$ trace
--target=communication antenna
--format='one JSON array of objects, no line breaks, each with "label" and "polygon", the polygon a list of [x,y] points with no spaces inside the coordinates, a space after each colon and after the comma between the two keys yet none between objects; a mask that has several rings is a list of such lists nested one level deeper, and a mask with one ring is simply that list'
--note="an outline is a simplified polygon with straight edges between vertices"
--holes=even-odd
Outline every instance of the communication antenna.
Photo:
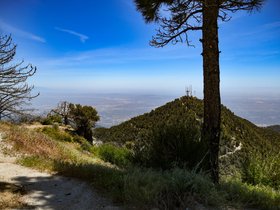
[{"label": "communication antenna", "polygon": [[186,85],[185,89],[186,95],[187,97],[191,97],[193,93],[192,92],[192,85],[191,85],[187,87]]}]

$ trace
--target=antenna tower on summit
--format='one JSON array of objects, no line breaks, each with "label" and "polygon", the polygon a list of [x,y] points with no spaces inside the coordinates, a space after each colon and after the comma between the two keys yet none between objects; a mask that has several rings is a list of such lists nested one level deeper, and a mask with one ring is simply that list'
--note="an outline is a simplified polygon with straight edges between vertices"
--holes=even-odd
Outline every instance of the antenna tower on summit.
[{"label": "antenna tower on summit", "polygon": [[185,89],[186,95],[187,97],[191,97],[192,95],[192,85],[191,85],[187,87],[186,85]]}]

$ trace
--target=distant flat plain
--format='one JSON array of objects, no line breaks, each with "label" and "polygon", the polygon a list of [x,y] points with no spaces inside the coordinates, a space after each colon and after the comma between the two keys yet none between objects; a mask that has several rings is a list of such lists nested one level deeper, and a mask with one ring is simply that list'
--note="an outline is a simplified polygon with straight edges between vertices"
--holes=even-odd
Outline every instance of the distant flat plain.
[{"label": "distant flat plain", "polygon": [[[118,124],[138,115],[148,112],[176,98],[180,97],[180,94],[155,94],[137,93],[133,94],[123,93],[92,93],[66,92],[59,92],[42,90],[44,91],[40,91],[40,96],[33,100],[33,106],[38,114],[47,114],[51,109],[56,107],[59,102],[64,101],[68,101],[72,103],[79,103],[85,105],[95,106],[102,119],[98,122],[97,126],[109,127]],[[275,94],[270,96],[259,94],[260,95],[252,94],[222,94],[222,103],[237,115],[250,121],[260,126],[280,124],[280,94]]]}]

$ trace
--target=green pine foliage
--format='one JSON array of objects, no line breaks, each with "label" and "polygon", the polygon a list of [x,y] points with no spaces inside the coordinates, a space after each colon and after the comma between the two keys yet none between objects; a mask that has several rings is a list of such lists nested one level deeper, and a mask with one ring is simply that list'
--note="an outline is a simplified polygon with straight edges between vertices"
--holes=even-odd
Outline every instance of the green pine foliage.
[{"label": "green pine foliage", "polygon": [[273,125],[271,126],[267,126],[266,128],[280,133],[280,125]]},{"label": "green pine foliage", "polygon": [[82,136],[89,141],[92,141],[92,129],[95,125],[96,122],[100,119],[97,112],[95,108],[91,106],[83,106],[79,104],[74,104],[70,103],[69,106],[69,112],[70,116],[74,122],[75,124],[76,131],[78,135]]},{"label": "green pine foliage", "polygon": [[[193,97],[187,97],[185,96],[168,103],[148,113],[139,116],[111,128],[97,128],[94,132],[95,137],[105,142],[112,142],[121,146],[131,149],[133,153],[134,161],[143,166],[167,169],[175,166],[191,168],[192,170],[201,160],[207,151],[204,143],[200,141],[200,135],[203,119],[203,101]],[[259,127],[248,121],[237,116],[226,107],[222,106],[222,135],[220,149],[221,175],[241,175],[243,180],[249,183],[256,184],[263,184],[272,186],[278,188],[279,184],[279,177],[271,172],[279,170],[280,160],[279,161],[280,142],[280,137],[279,133],[266,128]],[[261,167],[265,164],[268,167]]]}]

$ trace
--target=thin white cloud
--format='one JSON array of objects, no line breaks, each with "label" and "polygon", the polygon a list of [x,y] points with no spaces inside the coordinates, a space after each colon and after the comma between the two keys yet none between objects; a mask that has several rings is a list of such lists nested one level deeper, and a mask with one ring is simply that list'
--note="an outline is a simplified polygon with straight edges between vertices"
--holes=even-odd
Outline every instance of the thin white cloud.
[{"label": "thin white cloud", "polygon": [[265,27],[263,28],[270,29],[279,28],[280,26],[280,21],[276,21],[274,22],[268,23],[262,26]]},{"label": "thin white cloud", "polygon": [[43,43],[46,43],[46,40],[43,38],[32,33],[22,30],[11,25],[0,19],[0,30],[4,31],[5,33],[10,34],[17,36],[23,37],[29,39]]},{"label": "thin white cloud", "polygon": [[50,66],[65,66],[70,67],[83,65],[84,66],[89,66],[101,64],[111,65],[135,63],[136,62],[167,60],[187,60],[200,59],[199,54],[200,50],[195,48],[189,48],[183,45],[179,46],[170,46],[163,48],[152,48],[152,47],[136,49],[116,48],[107,48],[73,53],[70,55],[47,59],[46,57],[42,59],[44,64]]},{"label": "thin white cloud", "polygon": [[62,28],[56,27],[54,28],[58,31],[64,32],[75,36],[77,36],[80,40],[80,41],[84,43],[88,38],[89,40],[89,37],[85,35],[72,30]]}]

